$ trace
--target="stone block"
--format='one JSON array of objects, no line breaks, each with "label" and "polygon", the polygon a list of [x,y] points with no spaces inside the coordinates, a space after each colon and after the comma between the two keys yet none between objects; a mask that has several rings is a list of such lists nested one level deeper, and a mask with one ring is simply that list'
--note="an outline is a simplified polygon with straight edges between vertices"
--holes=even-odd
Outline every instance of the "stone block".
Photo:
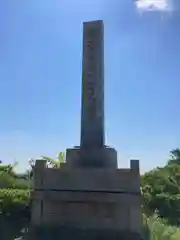
[{"label": "stone block", "polygon": [[101,168],[116,169],[117,167],[117,152],[114,148],[108,147],[99,148],[85,149],[78,147],[80,148],[75,147],[77,148],[67,149],[66,154],[66,158],[67,166],[70,168]]}]

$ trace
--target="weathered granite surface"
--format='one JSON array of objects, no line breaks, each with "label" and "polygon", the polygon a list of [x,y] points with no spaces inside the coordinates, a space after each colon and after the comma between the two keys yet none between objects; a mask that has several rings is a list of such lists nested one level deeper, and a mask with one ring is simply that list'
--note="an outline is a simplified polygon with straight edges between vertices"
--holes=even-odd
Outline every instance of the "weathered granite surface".
[{"label": "weathered granite surface", "polygon": [[81,139],[80,144],[82,148],[100,148],[104,147],[104,32],[103,21],[96,21],[92,22],[85,22],[83,26],[83,50],[82,73],[82,90],[81,113]]},{"label": "weathered granite surface", "polygon": [[103,146],[105,147],[99,148],[92,148],[86,149],[79,147],[68,149],[66,151],[66,161],[67,167],[74,168],[111,168],[116,169],[117,167],[117,151],[113,148]]},{"label": "weathered granite surface", "polygon": [[31,232],[28,239],[26,240],[32,240],[30,239],[37,240],[41,239],[46,240],[144,240],[143,236],[134,232],[130,232],[129,230],[120,231],[108,230],[97,230],[91,229],[85,230],[74,228],[67,227],[55,228],[49,229],[51,228],[45,227],[43,228],[32,228]]},{"label": "weathered granite surface", "polygon": [[95,168],[69,168],[64,165],[62,169],[56,169],[46,168],[46,162],[42,160],[36,161],[35,171],[34,190],[31,196],[33,200],[32,207],[32,213],[31,220],[33,225],[37,226],[45,225],[57,227],[68,226],[84,229],[118,230],[128,229],[133,232],[141,232],[142,225],[140,208],[141,202],[140,184],[139,163],[137,160],[131,160],[131,168],[127,169]]}]

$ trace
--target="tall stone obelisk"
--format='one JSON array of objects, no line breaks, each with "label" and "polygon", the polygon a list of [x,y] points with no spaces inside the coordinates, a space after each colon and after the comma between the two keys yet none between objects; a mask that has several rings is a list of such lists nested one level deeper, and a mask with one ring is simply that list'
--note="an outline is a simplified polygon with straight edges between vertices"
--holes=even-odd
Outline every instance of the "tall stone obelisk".
[{"label": "tall stone obelisk", "polygon": [[86,22],[83,25],[83,45],[82,80],[82,92],[81,115],[81,147],[86,149],[97,148],[102,148],[104,145],[104,32],[103,21],[99,20],[100,21]]},{"label": "tall stone obelisk", "polygon": [[81,110],[81,131],[80,146],[73,149],[67,149],[66,157],[66,161],[68,166],[78,167],[109,168],[117,168],[117,153],[115,149],[105,146],[104,127],[104,34],[103,21],[99,20],[97,21],[85,22],[83,25],[83,49],[82,72],[82,87]]}]

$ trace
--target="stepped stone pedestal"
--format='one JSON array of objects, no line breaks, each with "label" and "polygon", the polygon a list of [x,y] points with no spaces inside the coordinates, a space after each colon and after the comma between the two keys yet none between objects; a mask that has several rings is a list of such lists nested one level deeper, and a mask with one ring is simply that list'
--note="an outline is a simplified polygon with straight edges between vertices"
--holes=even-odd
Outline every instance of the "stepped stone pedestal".
[{"label": "stepped stone pedestal", "polygon": [[32,239],[56,239],[55,236],[64,239],[119,239],[141,239],[142,224],[140,207],[141,203],[140,191],[139,162],[136,160],[131,160],[131,165],[129,169],[97,168],[69,168],[65,163],[61,169],[56,169],[46,168],[46,162],[42,160],[37,160],[35,168],[35,173],[34,190],[31,197],[33,199],[32,204],[31,229],[30,232]]},{"label": "stepped stone pedestal", "polygon": [[92,22],[84,23],[83,34],[83,52],[82,95],[81,120],[81,135],[80,146],[71,149],[67,149],[66,156],[66,161],[60,169],[46,168],[46,161],[41,160],[37,160],[35,165],[34,190],[31,195],[32,203],[31,226],[29,233],[28,238],[34,240],[45,239],[49,240],[56,239],[67,240],[71,239],[84,240],[95,240],[106,239],[131,240],[142,239],[141,200],[140,185],[139,160],[131,160],[129,169],[118,169],[117,164],[117,153],[115,149],[110,147],[105,146],[104,133],[104,87],[103,30],[103,21]]}]

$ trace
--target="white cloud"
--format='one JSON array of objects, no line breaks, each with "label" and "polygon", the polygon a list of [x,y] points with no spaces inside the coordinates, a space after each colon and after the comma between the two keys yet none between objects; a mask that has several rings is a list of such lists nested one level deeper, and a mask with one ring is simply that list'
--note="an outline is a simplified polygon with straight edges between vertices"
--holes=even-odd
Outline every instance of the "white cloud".
[{"label": "white cloud", "polygon": [[135,3],[136,6],[139,10],[144,11],[153,11],[168,12],[173,10],[173,3],[172,1],[174,0],[136,0]]}]

